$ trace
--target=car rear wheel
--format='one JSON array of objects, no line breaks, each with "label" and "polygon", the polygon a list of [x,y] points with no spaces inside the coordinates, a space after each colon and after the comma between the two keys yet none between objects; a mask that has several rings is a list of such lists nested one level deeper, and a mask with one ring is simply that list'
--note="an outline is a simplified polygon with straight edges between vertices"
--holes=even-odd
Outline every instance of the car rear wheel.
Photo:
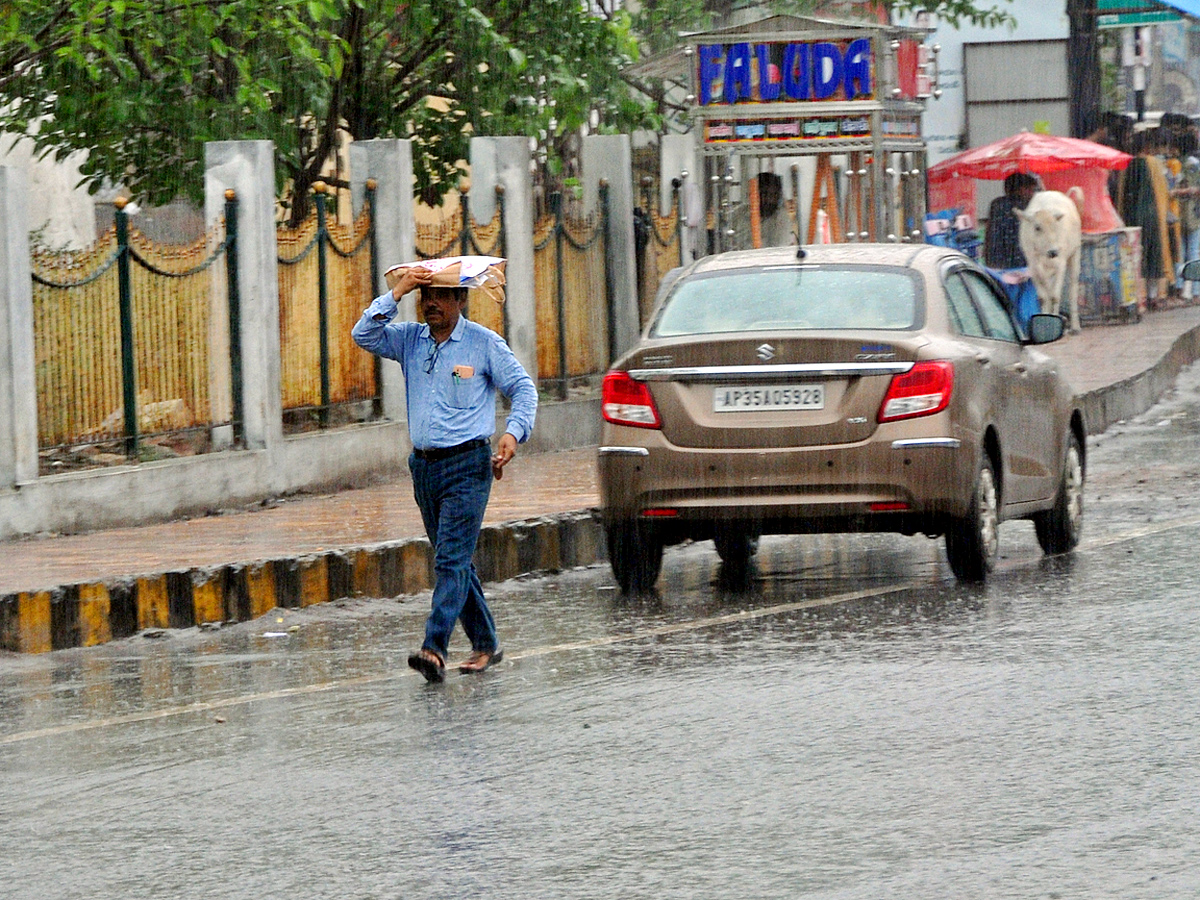
[{"label": "car rear wheel", "polygon": [[1036,514],[1033,519],[1038,542],[1046,554],[1059,554],[1068,552],[1076,547],[1081,536],[1083,521],[1083,486],[1084,482],[1083,455],[1078,437],[1073,432],[1069,440],[1063,472],[1054,505],[1051,509]]},{"label": "car rear wheel", "polygon": [[968,582],[982,582],[994,568],[998,553],[998,535],[999,513],[995,477],[991,461],[985,453],[977,479],[973,497],[967,515],[950,523],[945,536],[947,555],[952,570],[958,579]]},{"label": "car rear wheel", "polygon": [[608,526],[606,530],[610,564],[616,580],[623,593],[634,594],[649,591],[656,581],[661,570],[664,548],[662,540],[649,529],[632,521],[618,521]]},{"label": "car rear wheel", "polygon": [[714,534],[714,544],[719,557],[728,569],[738,573],[744,572],[748,566],[751,557],[758,552],[759,537],[744,525],[718,528]]}]

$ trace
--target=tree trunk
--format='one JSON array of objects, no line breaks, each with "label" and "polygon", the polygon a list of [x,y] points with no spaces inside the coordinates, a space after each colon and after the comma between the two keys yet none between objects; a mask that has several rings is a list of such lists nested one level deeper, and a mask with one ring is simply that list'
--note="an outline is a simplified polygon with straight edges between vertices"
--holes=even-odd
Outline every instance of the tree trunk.
[{"label": "tree trunk", "polygon": [[1067,0],[1067,13],[1069,20],[1068,61],[1068,75],[1070,94],[1070,117],[1071,137],[1086,138],[1099,127],[1101,110],[1101,81],[1099,63],[1099,44],[1096,23],[1096,0]]}]

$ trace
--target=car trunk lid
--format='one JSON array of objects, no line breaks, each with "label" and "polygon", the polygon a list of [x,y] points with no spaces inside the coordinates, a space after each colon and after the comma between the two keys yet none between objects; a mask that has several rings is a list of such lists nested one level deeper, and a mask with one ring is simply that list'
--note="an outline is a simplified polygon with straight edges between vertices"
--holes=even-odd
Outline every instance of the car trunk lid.
[{"label": "car trunk lid", "polygon": [[676,446],[706,448],[774,448],[852,443],[869,438],[877,426],[877,412],[893,375],[911,369],[923,341],[908,333],[899,340],[893,332],[876,336],[834,334],[819,337],[721,336],[644,348],[626,363],[631,377],[648,385],[662,418],[664,436]]}]

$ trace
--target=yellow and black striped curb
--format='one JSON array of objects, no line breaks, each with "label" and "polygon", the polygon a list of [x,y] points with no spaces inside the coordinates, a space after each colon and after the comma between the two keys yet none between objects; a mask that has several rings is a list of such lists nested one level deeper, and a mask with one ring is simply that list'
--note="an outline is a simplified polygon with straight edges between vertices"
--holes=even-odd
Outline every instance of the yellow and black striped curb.
[{"label": "yellow and black striped curb", "polygon": [[[289,558],[165,572],[106,581],[75,584],[0,596],[0,649],[30,653],[97,645],[150,629],[195,627],[210,623],[247,621],[277,608],[298,608],[351,597],[390,597],[430,589],[433,584],[433,553],[426,538],[412,539]],[[486,527],[481,532],[474,563],[482,582],[497,582],[528,573],[552,572],[591,564],[606,558],[605,542],[597,514],[590,510]]]}]

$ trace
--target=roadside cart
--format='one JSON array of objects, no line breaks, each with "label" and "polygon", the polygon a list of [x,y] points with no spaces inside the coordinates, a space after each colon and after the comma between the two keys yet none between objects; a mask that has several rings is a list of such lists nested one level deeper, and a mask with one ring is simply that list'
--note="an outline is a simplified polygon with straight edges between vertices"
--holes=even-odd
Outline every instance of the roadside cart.
[{"label": "roadside cart", "polygon": [[[777,15],[749,25],[690,35],[682,51],[691,71],[690,115],[703,176],[699,181],[707,224],[709,252],[794,242],[921,241],[926,201],[925,178],[926,149],[920,124],[926,100],[936,93],[936,51],[924,45],[925,30],[863,21],[847,22]],[[782,195],[765,196],[769,188],[779,189],[784,178],[789,180],[791,203],[782,202]],[[785,228],[770,228],[772,216],[787,215]]]},{"label": "roadside cart", "polygon": [[1039,175],[1045,189],[1065,192],[1076,186],[1083,192],[1079,307],[1080,323],[1087,324],[1113,319],[1138,319],[1144,299],[1145,284],[1141,276],[1141,228],[1126,228],[1111,203],[1107,187],[1109,171],[1124,169],[1132,159],[1128,154],[1090,141],[1024,131],[984,146],[970,149],[930,167],[928,175],[930,202],[933,207],[958,209],[976,214],[976,179],[999,180],[1017,171]]}]

